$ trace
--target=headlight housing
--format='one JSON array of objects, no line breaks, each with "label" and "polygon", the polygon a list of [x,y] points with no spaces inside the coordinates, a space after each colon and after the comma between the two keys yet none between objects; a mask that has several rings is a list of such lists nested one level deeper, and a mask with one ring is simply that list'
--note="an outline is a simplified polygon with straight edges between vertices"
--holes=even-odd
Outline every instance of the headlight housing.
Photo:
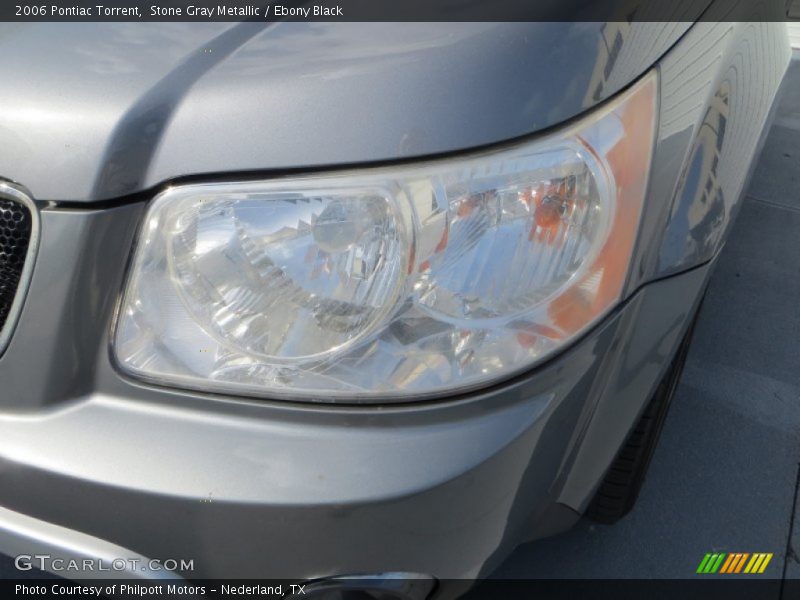
[{"label": "headlight housing", "polygon": [[151,203],[135,253],[116,327],[113,349],[120,367],[132,375],[162,384],[239,394],[321,401],[369,402],[423,398],[481,386],[530,368],[585,332],[620,300],[637,233],[654,140],[656,80],[652,73],[621,96],[565,130],[533,141],[471,155],[408,165],[259,181],[175,186],[162,193]]}]

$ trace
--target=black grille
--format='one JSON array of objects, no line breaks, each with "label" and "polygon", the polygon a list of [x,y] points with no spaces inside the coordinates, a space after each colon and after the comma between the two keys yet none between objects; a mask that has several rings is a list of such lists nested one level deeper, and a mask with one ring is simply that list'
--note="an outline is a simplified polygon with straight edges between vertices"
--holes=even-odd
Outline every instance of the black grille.
[{"label": "black grille", "polygon": [[32,217],[29,210],[22,204],[0,197],[0,332],[4,327],[13,303],[23,270],[32,231]]}]

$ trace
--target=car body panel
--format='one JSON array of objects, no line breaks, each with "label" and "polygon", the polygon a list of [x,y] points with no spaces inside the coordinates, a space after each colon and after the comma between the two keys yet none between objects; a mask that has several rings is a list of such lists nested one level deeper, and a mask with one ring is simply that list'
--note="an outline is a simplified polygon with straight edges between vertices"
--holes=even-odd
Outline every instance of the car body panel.
[{"label": "car body panel", "polygon": [[791,58],[785,23],[759,23],[703,22],[694,27],[681,42],[659,65],[662,84],[659,132],[649,194],[646,221],[639,239],[647,239],[651,233],[658,243],[651,243],[638,257],[632,277],[634,283],[681,271],[709,260],[720,250],[739,207],[771,122],[778,92]]},{"label": "car body panel", "polygon": [[690,23],[633,23],[611,27],[601,23],[286,23],[152,23],[31,24],[0,28],[0,40],[7,58],[0,65],[0,77],[8,83],[0,91],[0,175],[26,186],[37,200],[83,202],[113,199],[146,190],[177,177],[225,172],[270,172],[397,160],[460,151],[527,135],[570,119],[614,94],[647,70],[687,29]]}]

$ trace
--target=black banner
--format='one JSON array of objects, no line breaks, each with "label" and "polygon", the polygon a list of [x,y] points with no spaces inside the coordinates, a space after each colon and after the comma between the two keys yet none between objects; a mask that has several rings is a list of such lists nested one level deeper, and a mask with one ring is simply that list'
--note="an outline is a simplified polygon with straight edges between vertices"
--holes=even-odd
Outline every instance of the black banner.
[{"label": "black banner", "polygon": [[0,4],[0,21],[27,22],[111,21],[116,22],[190,21],[201,22],[228,21],[381,21],[385,22],[406,21],[627,21],[683,22],[700,20],[721,21],[747,20],[776,21],[785,20],[795,0],[308,0],[163,0],[116,0],[104,4],[102,0],[18,0]]},{"label": "black banner", "polygon": [[187,582],[176,580],[84,580],[75,582],[59,579],[0,580],[0,596],[4,598],[62,600],[66,598],[161,599],[212,598],[230,598],[272,600],[283,598],[313,600],[348,599],[371,600],[425,600],[440,597],[452,598],[460,596],[465,600],[529,599],[544,600],[643,600],[751,600],[800,598],[800,580],[761,579],[756,576],[698,576],[694,579],[674,580],[489,580],[477,583],[463,580],[439,580],[433,587],[417,586],[414,580],[405,581],[393,580],[388,587],[380,585],[378,580],[358,580],[337,593],[336,585],[317,586],[313,584],[274,580],[269,581],[241,580],[203,580]]}]

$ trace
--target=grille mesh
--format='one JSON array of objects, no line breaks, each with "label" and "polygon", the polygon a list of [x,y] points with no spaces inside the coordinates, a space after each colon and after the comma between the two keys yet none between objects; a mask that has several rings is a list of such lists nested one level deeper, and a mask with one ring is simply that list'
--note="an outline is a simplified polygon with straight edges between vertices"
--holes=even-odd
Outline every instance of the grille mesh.
[{"label": "grille mesh", "polygon": [[24,265],[31,236],[32,226],[32,217],[27,207],[17,202],[0,197],[0,332],[4,327],[17,291]]}]

